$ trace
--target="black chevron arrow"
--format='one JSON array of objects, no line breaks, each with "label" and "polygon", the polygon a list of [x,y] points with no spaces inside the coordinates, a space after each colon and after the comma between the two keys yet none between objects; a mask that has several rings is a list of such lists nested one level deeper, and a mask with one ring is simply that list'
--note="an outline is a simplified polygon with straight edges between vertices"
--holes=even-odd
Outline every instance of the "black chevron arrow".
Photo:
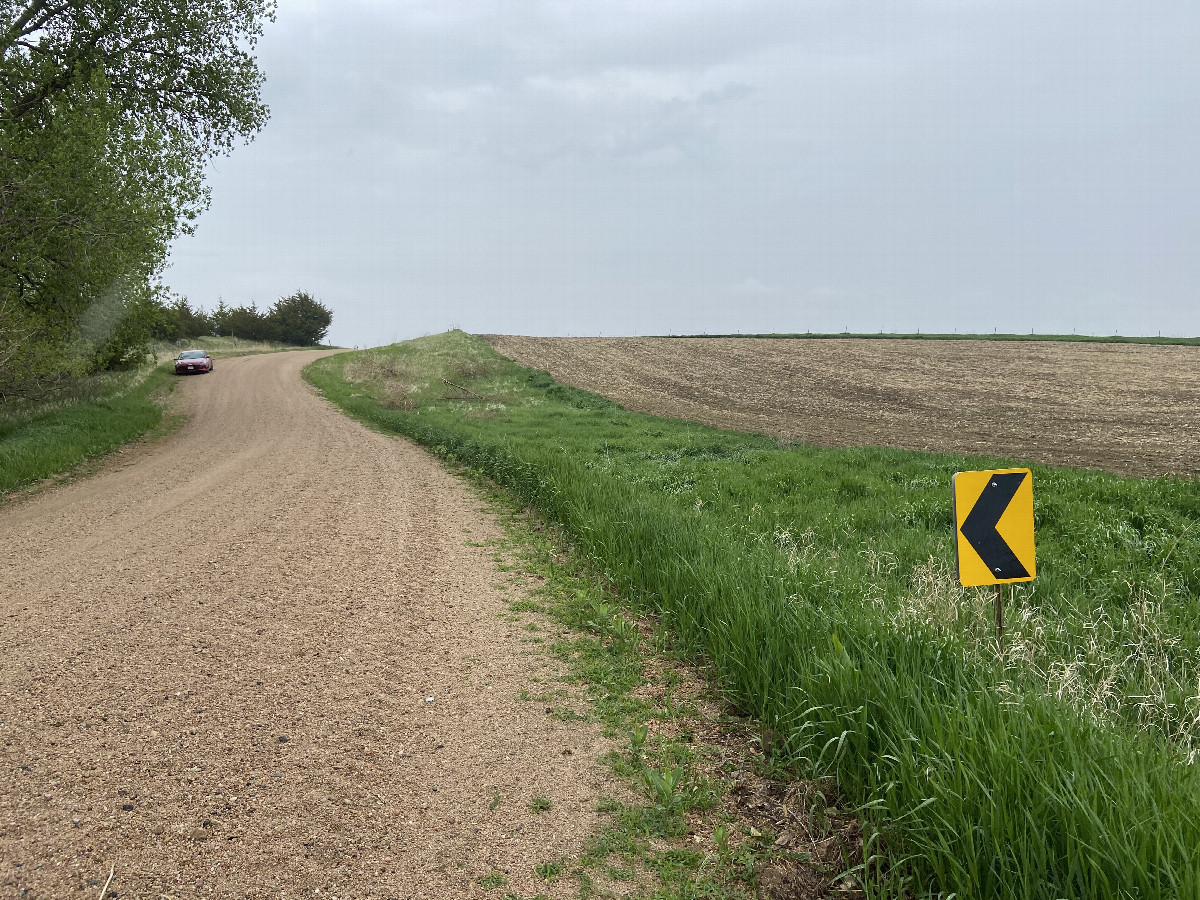
[{"label": "black chevron arrow", "polygon": [[994,577],[1001,580],[1028,577],[1029,573],[997,530],[996,526],[1028,473],[994,473],[962,525],[961,532],[987,566]]}]

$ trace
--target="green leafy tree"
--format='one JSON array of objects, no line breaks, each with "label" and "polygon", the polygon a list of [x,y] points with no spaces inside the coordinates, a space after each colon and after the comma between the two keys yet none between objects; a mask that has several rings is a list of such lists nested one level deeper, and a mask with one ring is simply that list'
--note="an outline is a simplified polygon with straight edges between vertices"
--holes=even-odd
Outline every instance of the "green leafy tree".
[{"label": "green leafy tree", "polygon": [[97,318],[98,307],[92,307],[81,323],[81,331],[87,340],[92,367],[102,369],[123,369],[133,367],[143,361],[146,347],[162,309],[155,289],[148,282],[132,283],[121,295],[118,311],[98,332],[90,330]]},{"label": "green leafy tree", "polygon": [[40,378],[135,362],[156,325],[153,309],[164,293],[155,283],[171,239],[187,230],[208,202],[201,177],[205,161],[262,128],[268,114],[260,96],[262,77],[251,54],[264,22],[274,16],[272,0],[0,0],[0,394]]},{"label": "green leafy tree", "polygon": [[180,151],[201,158],[231,147],[235,140],[253,135],[265,124],[268,112],[259,95],[263,79],[251,54],[266,20],[274,18],[274,0],[0,0],[0,101],[6,121],[36,119],[45,105],[101,72],[109,81],[109,96],[129,122],[143,123],[173,137]]},{"label": "green leafy tree", "polygon": [[272,307],[266,317],[266,324],[274,340],[284,343],[302,346],[317,345],[325,338],[332,321],[332,311],[305,291],[298,291],[292,295],[279,299]]},{"label": "green leafy tree", "polygon": [[267,341],[272,339],[270,332],[264,321],[264,316],[253,302],[249,307],[244,305],[230,308],[225,319],[227,331],[225,333],[231,336],[256,341]]},{"label": "green leafy tree", "polygon": [[213,317],[200,308],[193,308],[186,297],[176,296],[172,301],[156,309],[151,326],[151,336],[160,340],[173,341],[215,334]]},{"label": "green leafy tree", "polygon": [[199,174],[170,154],[154,132],[134,130],[122,122],[121,109],[108,98],[106,80],[98,73],[88,82],[58,95],[41,109],[37,129],[0,121],[0,276],[0,391],[11,392],[17,384],[64,372],[79,374],[95,365],[97,359],[81,341],[89,336],[107,342],[113,333],[135,334],[136,330],[112,328],[106,333],[94,326],[85,335],[80,326],[90,310],[103,309],[104,316],[92,315],[93,320],[114,323],[125,311],[136,318],[165,255],[168,242],[177,231],[178,211],[198,202],[203,192]]}]

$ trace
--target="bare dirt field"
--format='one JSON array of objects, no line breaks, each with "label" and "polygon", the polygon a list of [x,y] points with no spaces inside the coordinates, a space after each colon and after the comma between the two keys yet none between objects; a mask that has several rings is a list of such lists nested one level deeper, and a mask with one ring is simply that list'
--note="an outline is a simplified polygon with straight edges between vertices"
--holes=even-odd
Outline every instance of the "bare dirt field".
[{"label": "bare dirt field", "polygon": [[[180,380],[176,395],[191,419],[170,439],[120,456],[101,473],[0,508],[0,897],[99,897],[112,872],[105,898],[268,897],[446,898],[486,895],[476,879],[499,872],[518,893],[560,895],[568,887],[540,882],[532,867],[563,855],[574,856],[597,820],[596,801],[610,786],[596,758],[608,748],[590,724],[557,721],[517,695],[534,677],[554,678],[556,663],[527,654],[520,623],[512,622],[488,541],[499,529],[462,484],[416,447],[365,429],[344,417],[299,380],[300,370],[316,353],[283,353],[224,360],[213,374]],[[530,811],[534,796],[551,801],[547,811]]]},{"label": "bare dirt field", "polygon": [[526,366],[547,370],[559,381],[607,396],[631,409],[738,430],[759,432],[824,446],[877,445],[909,449],[979,453],[1050,464],[1088,467],[1142,476],[1200,473],[1200,347],[1094,343],[844,339],[666,338],[544,338],[484,335],[496,350]]}]

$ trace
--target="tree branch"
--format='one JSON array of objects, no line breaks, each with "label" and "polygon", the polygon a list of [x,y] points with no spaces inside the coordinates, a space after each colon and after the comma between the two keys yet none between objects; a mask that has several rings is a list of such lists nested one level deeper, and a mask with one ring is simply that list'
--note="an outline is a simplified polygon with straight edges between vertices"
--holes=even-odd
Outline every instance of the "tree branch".
[{"label": "tree branch", "polygon": [[48,0],[34,0],[6,32],[3,39],[3,46],[12,45],[17,39],[35,32],[41,28],[54,17],[70,8],[70,2],[65,2],[55,7],[48,7]]}]

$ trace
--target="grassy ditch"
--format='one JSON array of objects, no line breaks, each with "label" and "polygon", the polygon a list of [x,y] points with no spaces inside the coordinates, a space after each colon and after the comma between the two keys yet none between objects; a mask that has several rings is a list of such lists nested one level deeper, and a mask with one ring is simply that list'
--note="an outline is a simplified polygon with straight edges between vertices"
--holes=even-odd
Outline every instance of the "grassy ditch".
[{"label": "grassy ditch", "polygon": [[172,376],[167,365],[149,370],[96,376],[73,382],[54,398],[31,407],[0,409],[0,495],[45,478],[72,470],[82,463],[108,453],[161,424],[163,419],[162,405],[155,400],[168,390]]},{"label": "grassy ditch", "polygon": [[351,414],[379,428],[406,435],[483,473],[556,523],[622,594],[661,619],[688,651],[707,661],[729,700],[762,722],[773,756],[806,778],[832,774],[915,893],[1014,898],[1200,897],[1200,676],[1200,480],[1130,478],[1034,466],[1040,580],[1014,590],[1008,608],[1010,644],[998,654],[988,627],[986,593],[958,588],[952,576],[950,474],[1000,464],[1005,460],[876,449],[823,450],[638,414],[514,364],[467,334],[453,332],[414,342],[323,359],[306,369],[309,379]]},{"label": "grassy ditch", "polygon": [[[582,687],[589,701],[581,714],[573,693],[535,676],[519,699],[544,706],[547,715],[565,719],[586,718],[600,725],[616,746],[603,760],[630,788],[627,796],[602,800],[606,822],[592,834],[577,857],[548,860],[532,867],[545,882],[574,881],[577,897],[639,896],[667,900],[748,900],[752,897],[813,896],[832,885],[853,889],[873,862],[864,859],[858,823],[838,810],[836,794],[823,784],[784,785],[759,732],[744,719],[728,714],[707,684],[679,659],[671,632],[652,620],[638,620],[621,608],[611,587],[553,526],[548,526],[475,469],[455,468],[475,481],[506,531],[495,560],[518,591],[510,606],[513,621],[523,621],[532,653],[545,653],[566,662],[568,672],[561,681]],[[506,885],[502,874],[493,872],[477,880],[486,891]],[[550,802],[533,798],[531,813]],[[491,808],[503,802],[497,792]]]}]

